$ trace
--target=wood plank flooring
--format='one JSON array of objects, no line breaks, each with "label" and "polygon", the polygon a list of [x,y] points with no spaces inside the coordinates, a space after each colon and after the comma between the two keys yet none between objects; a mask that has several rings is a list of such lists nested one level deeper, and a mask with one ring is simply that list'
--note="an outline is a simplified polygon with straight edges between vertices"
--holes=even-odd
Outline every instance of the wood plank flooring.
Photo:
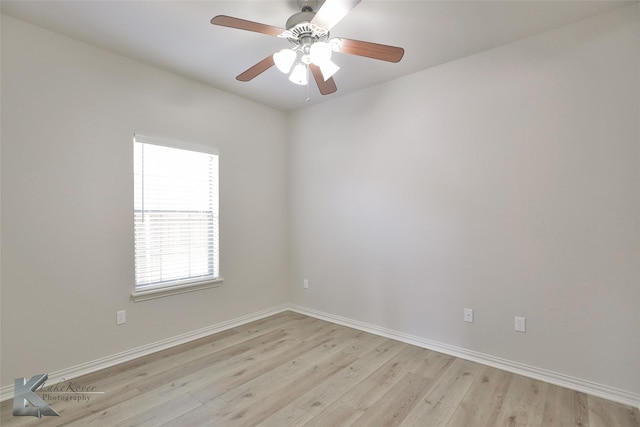
[{"label": "wood plank flooring", "polygon": [[57,400],[80,395],[49,394],[45,399],[60,417],[13,417],[11,399],[1,403],[1,426],[238,426],[284,427],[293,426],[430,426],[537,426],[640,427],[640,412],[633,408],[489,367],[291,312],[276,315],[72,380],[72,387],[92,387],[103,394],[87,395],[89,401]]}]

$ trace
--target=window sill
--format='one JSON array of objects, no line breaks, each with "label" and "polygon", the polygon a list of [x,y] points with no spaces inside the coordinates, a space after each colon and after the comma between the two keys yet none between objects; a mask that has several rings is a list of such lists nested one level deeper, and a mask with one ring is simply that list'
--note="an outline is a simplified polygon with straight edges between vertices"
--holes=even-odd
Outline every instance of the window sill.
[{"label": "window sill", "polygon": [[154,288],[143,290],[135,290],[130,294],[134,302],[139,302],[173,295],[221,286],[223,282],[223,277],[200,282],[199,282]]}]

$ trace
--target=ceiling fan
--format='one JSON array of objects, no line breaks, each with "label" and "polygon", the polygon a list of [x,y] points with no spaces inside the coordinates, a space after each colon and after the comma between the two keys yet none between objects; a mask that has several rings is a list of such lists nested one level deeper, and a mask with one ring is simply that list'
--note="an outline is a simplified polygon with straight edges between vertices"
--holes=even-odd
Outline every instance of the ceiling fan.
[{"label": "ceiling fan", "polygon": [[333,51],[397,63],[401,60],[404,54],[403,48],[344,38],[329,38],[329,31],[352,9],[358,4],[361,0],[326,0],[317,12],[312,9],[316,2],[312,0],[298,0],[298,5],[303,9],[289,18],[286,23],[286,29],[224,15],[218,15],[211,19],[211,24],[271,35],[288,39],[295,47],[285,49],[268,56],[236,77],[238,81],[248,82],[274,65],[283,73],[290,74],[289,80],[297,84],[308,85],[308,70],[310,70],[322,96],[334,93],[337,89],[332,76],[340,68],[330,60]]}]

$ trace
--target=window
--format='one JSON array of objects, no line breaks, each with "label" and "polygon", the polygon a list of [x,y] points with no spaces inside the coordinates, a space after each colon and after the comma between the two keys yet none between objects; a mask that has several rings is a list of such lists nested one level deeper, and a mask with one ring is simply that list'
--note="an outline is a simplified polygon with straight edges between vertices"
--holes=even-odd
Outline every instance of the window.
[{"label": "window", "polygon": [[221,281],[219,270],[218,169],[218,155],[214,150],[198,147],[195,152],[190,145],[135,135],[134,140],[134,229],[135,287],[132,297],[136,301],[216,286]]}]

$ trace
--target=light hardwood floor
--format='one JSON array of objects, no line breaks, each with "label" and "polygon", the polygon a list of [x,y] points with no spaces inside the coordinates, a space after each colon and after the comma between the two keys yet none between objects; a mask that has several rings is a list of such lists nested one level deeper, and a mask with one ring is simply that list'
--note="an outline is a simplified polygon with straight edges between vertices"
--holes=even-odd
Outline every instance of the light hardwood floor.
[{"label": "light hardwood floor", "polygon": [[0,419],[3,426],[270,426],[277,427],[300,426],[552,426],[619,427],[640,426],[640,412],[636,409],[478,364],[291,312],[286,312],[72,380],[72,387],[92,387],[103,394],[89,395],[89,402],[47,400],[61,416],[38,418],[12,416],[12,400],[2,402]]}]

